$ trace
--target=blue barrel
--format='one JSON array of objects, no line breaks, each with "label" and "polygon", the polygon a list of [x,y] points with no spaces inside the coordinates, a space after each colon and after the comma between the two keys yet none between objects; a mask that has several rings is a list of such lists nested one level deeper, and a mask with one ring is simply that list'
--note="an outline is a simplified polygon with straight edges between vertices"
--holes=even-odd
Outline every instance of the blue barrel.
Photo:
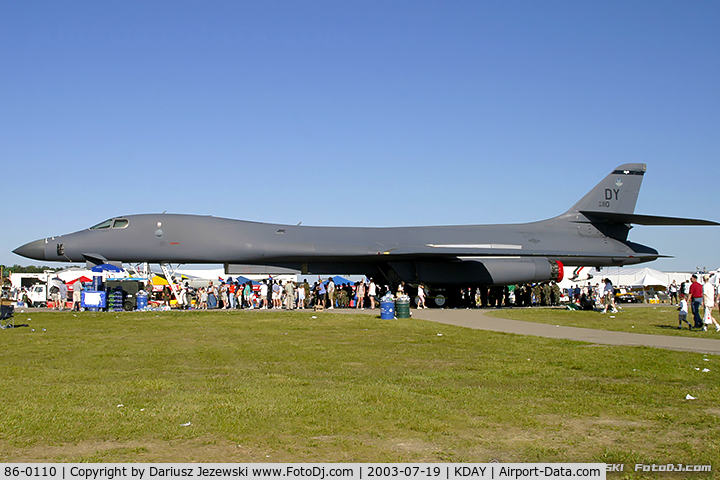
[{"label": "blue barrel", "polygon": [[99,291],[103,290],[102,285],[102,276],[97,275],[99,276],[93,276],[92,286],[92,290],[95,291]]},{"label": "blue barrel", "polygon": [[395,305],[393,299],[388,301],[381,301],[380,305],[381,315],[381,319],[389,320],[395,318]]},{"label": "blue barrel", "polygon": [[142,294],[138,293],[136,296],[137,304],[137,310],[141,310],[146,308],[148,305],[148,298],[147,294]]}]

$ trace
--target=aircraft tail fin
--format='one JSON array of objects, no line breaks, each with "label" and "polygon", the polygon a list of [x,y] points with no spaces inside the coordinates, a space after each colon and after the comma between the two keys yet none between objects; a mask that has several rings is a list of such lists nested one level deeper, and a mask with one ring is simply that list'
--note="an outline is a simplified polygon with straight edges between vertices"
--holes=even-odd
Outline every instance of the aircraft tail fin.
[{"label": "aircraft tail fin", "polygon": [[640,188],[646,168],[645,164],[638,163],[621,165],[599,183],[567,212],[564,217],[570,216],[574,218],[579,214],[605,234],[616,239],[626,240],[631,224],[647,225],[682,226],[716,226],[720,224],[712,221],[694,219],[634,214]]},{"label": "aircraft tail fin", "polygon": [[639,163],[625,164],[618,167],[600,182],[566,213],[590,213],[595,212],[603,214],[633,214],[644,174],[646,170],[646,165]]}]

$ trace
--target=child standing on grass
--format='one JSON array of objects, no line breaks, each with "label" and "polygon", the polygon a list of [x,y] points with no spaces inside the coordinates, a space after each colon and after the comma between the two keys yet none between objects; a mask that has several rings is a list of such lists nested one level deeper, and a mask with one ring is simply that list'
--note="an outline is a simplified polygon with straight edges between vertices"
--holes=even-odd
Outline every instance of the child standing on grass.
[{"label": "child standing on grass", "polygon": [[688,311],[688,307],[687,300],[683,296],[678,309],[679,313],[678,316],[679,322],[678,329],[682,329],[682,322],[685,322],[688,326],[689,330],[692,330],[692,326],[687,319]]}]

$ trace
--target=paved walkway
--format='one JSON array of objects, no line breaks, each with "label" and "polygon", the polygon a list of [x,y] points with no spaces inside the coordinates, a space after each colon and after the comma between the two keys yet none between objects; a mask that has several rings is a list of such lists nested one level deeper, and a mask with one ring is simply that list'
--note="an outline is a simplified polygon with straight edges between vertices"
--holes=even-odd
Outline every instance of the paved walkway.
[{"label": "paved walkway", "polygon": [[412,310],[413,318],[423,319],[439,323],[491,331],[588,342],[598,344],[633,346],[643,346],[667,349],[720,355],[720,334],[717,339],[667,336],[598,330],[583,328],[551,325],[498,318],[486,315],[483,310],[449,310],[430,309],[426,310]]},{"label": "paved walkway", "polygon": [[[600,344],[628,346],[643,346],[666,349],[720,355],[720,334],[710,333],[705,335],[716,335],[717,339],[709,338],[677,337],[673,336],[629,333],[535,323],[492,317],[486,315],[484,310],[476,309],[472,310],[452,309],[432,309],[422,310],[412,309],[413,318],[427,320],[439,323],[489,331],[571,340]],[[379,315],[379,310],[336,309],[332,312],[338,313]],[[32,309],[20,309],[27,312],[38,311],[51,311],[46,309]]]}]

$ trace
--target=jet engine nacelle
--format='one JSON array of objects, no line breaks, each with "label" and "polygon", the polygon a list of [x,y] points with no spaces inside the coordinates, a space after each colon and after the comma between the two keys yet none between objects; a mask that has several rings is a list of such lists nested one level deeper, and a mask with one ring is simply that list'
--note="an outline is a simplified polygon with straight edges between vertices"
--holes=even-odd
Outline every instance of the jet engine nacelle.
[{"label": "jet engine nacelle", "polygon": [[417,262],[413,264],[405,263],[390,264],[400,278],[408,282],[418,281],[429,284],[483,285],[487,286],[498,285],[507,285],[555,281],[561,281],[564,275],[563,266],[561,262],[542,257],[521,257],[517,258],[499,258],[465,259],[453,262]]},{"label": "jet engine nacelle", "polygon": [[520,258],[516,259],[491,259],[482,261],[483,265],[490,275],[492,279],[491,285],[507,285],[533,283],[552,281],[558,282],[562,280],[564,276],[564,268],[562,263],[558,261],[550,260],[546,258]]}]

